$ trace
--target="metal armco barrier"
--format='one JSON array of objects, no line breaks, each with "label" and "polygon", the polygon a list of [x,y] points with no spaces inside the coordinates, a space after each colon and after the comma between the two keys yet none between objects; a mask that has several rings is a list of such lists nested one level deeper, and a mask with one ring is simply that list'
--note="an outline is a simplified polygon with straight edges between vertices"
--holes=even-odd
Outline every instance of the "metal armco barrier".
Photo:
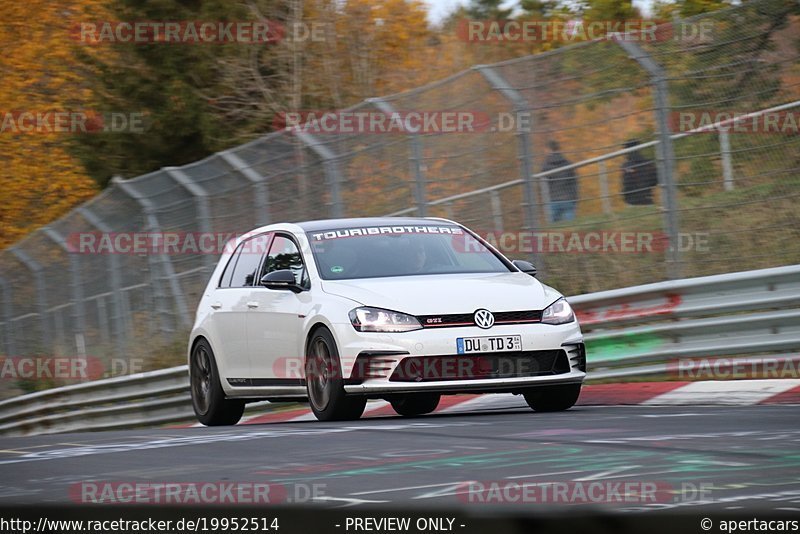
[{"label": "metal armco barrier", "polygon": [[[589,362],[595,370],[698,357],[747,355],[797,351],[800,347],[800,265],[664,282],[576,296],[570,299],[578,314],[584,334]],[[597,373],[595,377],[610,376]]]},{"label": "metal armco barrier", "polygon": [[[656,283],[576,296],[569,299],[580,318],[586,342],[590,381],[637,378],[664,375],[682,358],[729,356],[739,358],[744,362],[781,362],[797,360],[800,349],[800,265]],[[6,400],[0,403],[0,435],[22,435],[76,431],[130,428],[190,420],[193,416],[189,392],[187,365],[172,368],[51,389]],[[248,409],[263,409],[266,403],[253,403]]]}]

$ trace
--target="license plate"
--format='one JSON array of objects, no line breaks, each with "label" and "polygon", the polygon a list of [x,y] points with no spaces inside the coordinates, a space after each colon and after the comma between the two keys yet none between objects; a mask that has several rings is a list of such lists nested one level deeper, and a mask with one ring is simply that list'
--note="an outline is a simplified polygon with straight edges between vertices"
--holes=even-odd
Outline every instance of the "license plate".
[{"label": "license plate", "polygon": [[502,352],[521,351],[521,335],[511,335],[509,336],[489,336],[462,338],[456,338],[457,354],[481,353],[490,352]]}]

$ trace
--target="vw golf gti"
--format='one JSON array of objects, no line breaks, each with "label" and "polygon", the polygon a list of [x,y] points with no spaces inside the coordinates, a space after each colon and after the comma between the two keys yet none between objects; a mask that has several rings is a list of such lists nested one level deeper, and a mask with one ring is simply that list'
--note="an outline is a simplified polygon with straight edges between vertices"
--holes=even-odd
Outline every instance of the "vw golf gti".
[{"label": "vw golf gti", "polygon": [[234,425],[241,417],[246,403],[258,400],[281,401],[308,401],[315,416],[322,421],[358,419],[370,398],[386,399],[399,415],[414,416],[434,412],[442,395],[461,393],[520,393],[535,412],[567,410],[577,402],[587,367],[581,330],[569,303],[559,292],[535,279],[535,266],[522,260],[511,261],[466,227],[449,220],[426,218],[363,218],[275,224],[262,227],[237,238],[224,252],[201,298],[189,342],[188,358],[193,406],[198,420],[205,425]]}]

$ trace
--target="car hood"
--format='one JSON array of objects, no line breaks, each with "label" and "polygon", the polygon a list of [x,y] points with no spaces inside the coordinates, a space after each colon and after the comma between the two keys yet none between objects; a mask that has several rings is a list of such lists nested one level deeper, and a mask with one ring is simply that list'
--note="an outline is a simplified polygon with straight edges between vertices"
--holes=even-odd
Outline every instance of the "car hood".
[{"label": "car hood", "polygon": [[498,311],[541,310],[562,296],[558,292],[524,273],[481,273],[477,274],[437,275],[425,275],[332,281],[322,281],[322,288],[325,292],[353,300],[363,305],[383,308],[415,315],[463,313],[470,313],[481,308]]}]

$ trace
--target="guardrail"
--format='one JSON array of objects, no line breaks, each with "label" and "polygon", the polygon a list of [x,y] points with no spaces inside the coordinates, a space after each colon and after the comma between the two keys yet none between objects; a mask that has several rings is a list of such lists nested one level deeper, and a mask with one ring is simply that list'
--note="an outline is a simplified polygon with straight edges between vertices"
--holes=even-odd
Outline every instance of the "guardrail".
[{"label": "guardrail", "polygon": [[[581,320],[590,368],[589,380],[635,379],[668,373],[681,358],[729,356],[748,362],[778,362],[797,359],[800,346],[800,265],[663,282],[576,296],[569,299]],[[0,402],[0,435],[20,435],[107,429],[118,429],[191,420],[193,416],[189,393],[188,369],[184,366],[61,387],[21,396]],[[268,403],[252,403],[247,411],[264,410]]]}]

